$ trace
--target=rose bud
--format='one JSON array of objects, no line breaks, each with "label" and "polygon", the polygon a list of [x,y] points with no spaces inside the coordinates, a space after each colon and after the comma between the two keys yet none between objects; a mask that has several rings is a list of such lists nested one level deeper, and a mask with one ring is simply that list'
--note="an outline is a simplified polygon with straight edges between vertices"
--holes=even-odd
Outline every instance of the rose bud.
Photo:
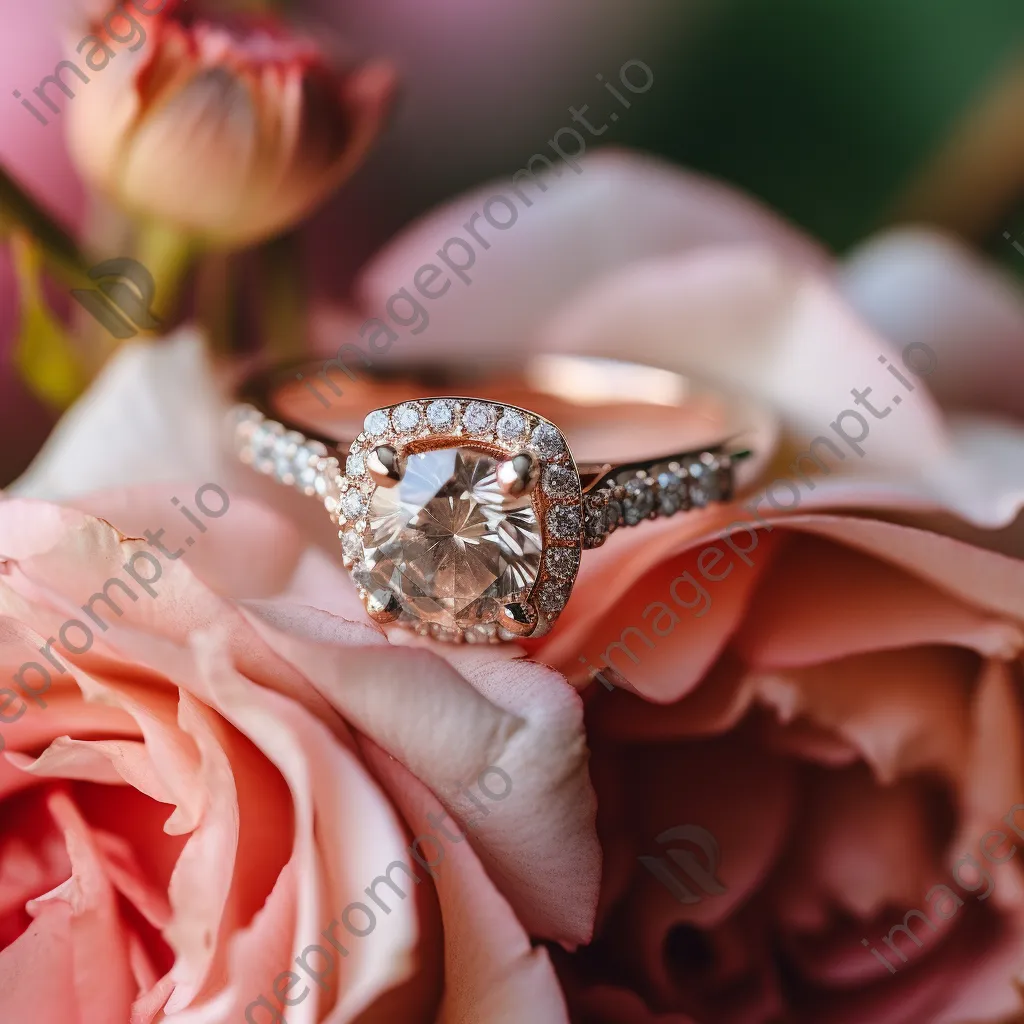
[{"label": "rose bud", "polygon": [[161,222],[208,243],[230,247],[245,246],[279,232],[301,219],[359,165],[378,133],[394,93],[395,75],[389,64],[373,63],[344,72],[331,67],[321,49],[270,17],[238,15],[209,17],[194,5],[172,0],[148,12],[141,4],[122,3],[91,24],[91,32],[75,47],[88,84],[64,75],[75,87],[75,99],[66,101],[71,149],[85,177],[134,216]]}]

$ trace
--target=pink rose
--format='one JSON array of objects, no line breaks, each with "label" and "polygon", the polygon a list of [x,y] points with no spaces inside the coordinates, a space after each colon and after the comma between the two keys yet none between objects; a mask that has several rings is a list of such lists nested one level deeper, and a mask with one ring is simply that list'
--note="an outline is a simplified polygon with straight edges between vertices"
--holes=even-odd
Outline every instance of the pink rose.
[{"label": "pink rose", "polygon": [[[904,233],[876,241],[844,268],[754,205],[715,185],[649,161],[610,153],[550,181],[506,232],[495,227],[470,276],[427,305],[430,326],[414,340],[401,333],[388,358],[445,352],[481,360],[536,349],[620,354],[698,373],[775,406],[781,435],[757,489],[727,506],[623,530],[585,560],[577,589],[556,630],[531,652],[584,688],[605,865],[594,940],[582,950],[552,953],[576,1019],[613,1022],[794,1020],[907,1022],[1001,1020],[1017,1008],[1014,940],[1022,925],[1016,855],[990,867],[1014,845],[1020,789],[1021,562],[1020,509],[1024,497],[1021,410],[1004,378],[1020,378],[1024,312],[1011,287],[964,252],[930,235]],[[328,553],[308,556],[322,573],[337,562],[336,537],[318,508],[231,465],[211,441],[219,411],[195,344],[184,339],[127,350],[70,416],[17,490],[88,505],[125,529],[151,528],[122,497],[82,498],[91,490],[134,480],[217,480],[232,496],[252,493],[287,510]],[[323,344],[351,341],[351,323],[386,310],[387,301],[494,195],[510,187],[497,181],[411,227],[366,270],[358,316],[323,317]],[[352,589],[340,581],[329,592],[308,569],[292,579],[291,598],[346,620],[361,617]],[[844,440],[832,426],[868,386],[881,399],[863,442]],[[886,366],[900,367],[903,347],[922,340],[936,353],[935,370],[903,391]],[[818,435],[843,447],[804,483],[790,468]],[[789,511],[771,506],[769,484],[796,478],[799,499]],[[507,658],[500,663],[509,681],[545,669]],[[632,693],[610,692],[590,675],[608,661],[605,681],[629,683]],[[548,808],[536,802],[528,831],[544,828]],[[987,354],[973,363],[962,351],[967,338]],[[886,282],[898,271],[903,283],[894,299]],[[893,975],[870,948],[891,955]],[[989,884],[963,854],[993,875]]]},{"label": "pink rose", "polygon": [[[471,281],[427,306],[430,322],[415,349],[489,354],[537,349],[627,357],[689,371],[775,406],[781,441],[759,484],[735,503],[622,531],[585,559],[576,590],[556,630],[532,650],[588,691],[588,726],[605,866],[595,941],[557,961],[579,1019],[606,1022],[927,1022],[1000,1021],[1024,1009],[1015,982],[1024,923],[1021,859],[1007,851],[1024,836],[1021,685],[1024,638],[1024,425],[1024,302],[1011,283],[948,240],[909,230],[875,240],[840,267],[739,196],[654,162],[611,153],[583,162],[581,174],[550,175],[510,230],[485,229],[490,248],[477,247]],[[363,274],[364,307],[371,316],[448,238],[458,236],[491,195],[517,196],[499,180],[445,207],[403,233]]]},{"label": "pink rose", "polygon": [[[579,696],[553,671],[492,650],[451,657],[391,646],[375,630],[327,610],[347,588],[344,570],[307,545],[285,518],[211,481],[119,491],[77,502],[108,518],[28,498],[0,501],[0,594],[5,638],[0,687],[0,1021],[117,1024],[170,1020],[187,1024],[402,1020],[568,1021],[548,952],[531,948],[531,936],[572,947],[590,938],[600,865]],[[86,409],[117,417],[119,409],[86,401]]]}]

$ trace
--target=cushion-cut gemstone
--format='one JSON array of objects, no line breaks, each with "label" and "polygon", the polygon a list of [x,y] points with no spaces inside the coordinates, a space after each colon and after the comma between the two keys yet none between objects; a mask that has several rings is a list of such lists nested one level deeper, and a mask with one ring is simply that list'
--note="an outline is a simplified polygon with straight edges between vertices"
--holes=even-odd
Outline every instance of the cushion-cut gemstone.
[{"label": "cushion-cut gemstone", "polygon": [[364,538],[364,559],[356,574],[357,582],[372,592],[390,590],[402,604],[402,618],[458,629],[495,620],[504,604],[525,600],[538,575],[542,549],[541,534],[530,496],[508,497],[500,490],[496,476],[497,461],[492,456],[467,448],[454,448],[409,455],[402,480],[391,488],[377,487],[367,515],[369,528]]}]

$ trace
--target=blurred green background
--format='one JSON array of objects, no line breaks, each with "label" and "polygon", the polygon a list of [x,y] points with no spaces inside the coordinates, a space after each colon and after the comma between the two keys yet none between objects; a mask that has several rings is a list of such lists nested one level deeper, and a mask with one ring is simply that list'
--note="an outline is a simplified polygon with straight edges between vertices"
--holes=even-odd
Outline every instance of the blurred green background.
[{"label": "blurred green background", "polygon": [[[745,187],[837,249],[848,247],[885,220],[896,197],[946,139],[955,123],[970,112],[1024,47],[1024,3],[1017,0],[746,0],[720,5],[704,24],[700,44],[687,46],[686,58],[669,66],[636,120],[627,123],[630,141]],[[1023,109],[1016,127],[1024,136]]]},{"label": "blurred green background", "polygon": [[[537,64],[526,66],[523,48],[508,25],[501,47],[490,51],[493,62],[521,65],[518,85],[476,101],[453,89],[445,107],[463,142],[457,159],[445,160],[443,130],[407,134],[418,141],[387,142],[361,175],[392,197],[377,244],[417,212],[490,178],[507,175],[567,121],[567,105],[602,101],[594,71],[613,77],[621,62],[640,56],[656,71],[656,82],[599,142],[640,147],[742,187],[839,252],[900,216],[902,198],[964,125],[977,118],[1024,56],[1024,2],[1020,0],[635,0],[629,20],[621,20],[622,0],[546,0],[575,21],[579,45],[549,38],[536,40]],[[965,218],[972,226],[963,232],[1006,265],[1024,274],[1018,254],[1001,236],[1005,229],[1024,234],[1024,220],[1014,212],[1024,188],[1024,91],[1012,118],[999,130],[1001,157],[1014,167],[1015,186],[977,185],[992,195],[969,196],[974,176],[983,176],[987,157],[979,151],[960,198],[967,207],[979,204],[988,212],[981,218],[926,206],[912,211],[956,229]],[[408,69],[409,119],[428,120],[416,96],[445,86],[416,75],[416,50],[403,51],[393,34],[368,32],[357,16],[351,30],[382,52],[392,52]],[[468,75],[454,30],[445,41],[464,92]],[[531,73],[550,82],[545,94],[539,96],[527,76]],[[418,171],[411,178],[400,170],[411,163]],[[597,45],[598,24],[605,26],[606,38]],[[355,204],[346,204],[344,218],[350,218]],[[496,123],[508,125],[501,140]]]}]

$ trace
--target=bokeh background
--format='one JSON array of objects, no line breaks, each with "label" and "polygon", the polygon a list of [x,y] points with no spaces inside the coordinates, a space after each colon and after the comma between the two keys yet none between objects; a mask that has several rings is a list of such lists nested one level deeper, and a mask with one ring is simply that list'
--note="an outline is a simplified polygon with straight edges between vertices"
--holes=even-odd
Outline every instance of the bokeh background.
[{"label": "bokeh background", "polygon": [[[393,121],[366,164],[342,190],[283,243],[298,248],[310,297],[344,299],[354,272],[383,241],[420,212],[491,177],[511,174],[569,120],[568,107],[606,101],[597,74],[614,77],[625,60],[642,59],[655,71],[655,86],[598,143],[642,148],[731,183],[760,198],[840,254],[880,227],[903,221],[925,221],[955,232],[1024,280],[1024,257],[1003,236],[1024,237],[1024,5],[1018,0],[584,0],[436,0],[289,0],[284,9],[348,57],[393,57],[402,75],[402,93]],[[74,234],[103,213],[91,205],[66,152],[60,119],[45,129],[20,108],[11,91],[28,90],[60,60],[60,34],[76,13],[66,0],[0,0],[0,162]],[[45,436],[58,410],[26,393],[11,362],[19,312],[7,253],[0,251],[0,485],[21,472]],[[50,298],[57,316],[67,315],[66,297],[56,288]]]}]

